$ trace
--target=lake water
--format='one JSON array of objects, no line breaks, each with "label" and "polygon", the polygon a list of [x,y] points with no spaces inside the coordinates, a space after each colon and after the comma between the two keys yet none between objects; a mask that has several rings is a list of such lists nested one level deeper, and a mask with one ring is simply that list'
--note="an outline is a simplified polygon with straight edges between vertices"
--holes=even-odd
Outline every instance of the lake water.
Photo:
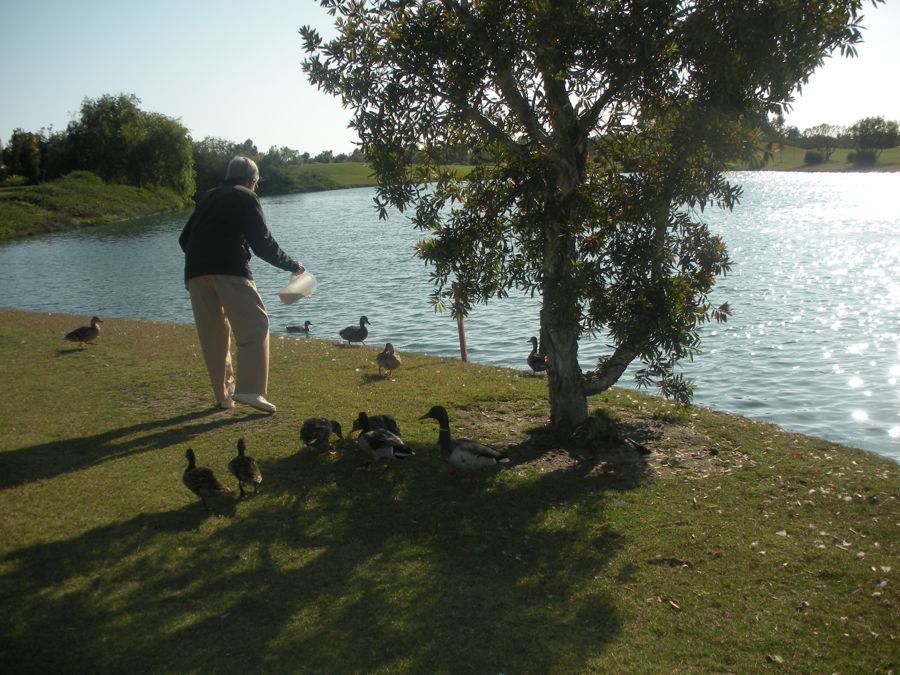
[{"label": "lake water", "polygon": [[[735,313],[727,324],[707,326],[703,335],[704,352],[682,369],[697,381],[696,403],[900,458],[900,209],[900,174],[819,174],[766,172],[733,174],[744,187],[744,199],[733,213],[707,212],[705,217],[728,244],[734,264],[732,272],[718,283],[713,302],[730,301]],[[365,188],[263,199],[270,227],[281,246],[315,273],[319,285],[314,297],[286,306],[279,302],[277,292],[290,276],[254,259],[253,274],[270,311],[273,334],[286,334],[285,326],[311,319],[315,338],[337,340],[339,330],[367,314],[371,322],[369,344],[380,346],[390,340],[399,350],[458,357],[457,327],[449,316],[435,314],[429,303],[428,269],[413,253],[419,235],[400,214],[380,222],[372,206],[373,189]],[[185,218],[183,214],[42,237],[0,246],[0,269],[4,270],[0,305],[7,308],[191,323],[190,301],[182,283],[183,256],[176,241]],[[477,309],[465,321],[471,361],[527,369],[528,337],[538,334],[539,298],[513,297]],[[590,369],[605,348],[601,341],[584,341],[580,353],[583,369]]]}]

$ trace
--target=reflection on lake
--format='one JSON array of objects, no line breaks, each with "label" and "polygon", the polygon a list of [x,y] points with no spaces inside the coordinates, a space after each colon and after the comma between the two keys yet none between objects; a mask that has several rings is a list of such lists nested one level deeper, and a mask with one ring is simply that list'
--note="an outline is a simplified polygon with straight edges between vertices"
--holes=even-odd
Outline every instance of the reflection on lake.
[{"label": "reflection on lake", "polygon": [[[900,230],[894,201],[900,190],[900,174],[817,174],[769,172],[736,174],[745,189],[743,203],[732,213],[706,212],[706,217],[727,242],[734,262],[732,273],[718,284],[713,302],[730,301],[735,313],[727,324],[707,326],[703,336],[705,352],[683,368],[697,383],[695,402],[900,458]],[[270,313],[273,334],[286,334],[285,326],[312,320],[314,337],[337,340],[337,331],[366,315],[371,319],[370,345],[392,341],[399,350],[446,356],[459,355],[455,323],[446,315],[436,315],[428,303],[428,269],[413,255],[418,234],[400,214],[380,222],[372,206],[372,188],[270,198],[263,201],[270,226],[283,249],[306,264],[319,280],[314,297],[285,307],[276,295],[289,276],[255,259],[251,266]],[[176,241],[185,216],[151,219],[32,239],[0,247],[0,266],[4,271],[2,305],[10,308],[191,323],[192,317],[182,278],[183,257]],[[477,309],[466,321],[470,360],[524,369],[529,337],[538,333],[539,298],[513,297]],[[583,369],[591,368],[604,346],[600,341],[585,341],[580,352]]]}]

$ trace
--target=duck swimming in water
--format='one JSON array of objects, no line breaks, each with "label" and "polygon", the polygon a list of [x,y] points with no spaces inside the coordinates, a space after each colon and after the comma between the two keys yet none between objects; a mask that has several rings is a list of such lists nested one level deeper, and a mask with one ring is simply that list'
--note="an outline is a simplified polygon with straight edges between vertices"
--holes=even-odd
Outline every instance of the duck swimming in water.
[{"label": "duck swimming in water", "polygon": [[285,328],[288,333],[299,333],[308,334],[311,332],[310,327],[313,323],[307,319],[302,326],[298,325],[290,325]]}]

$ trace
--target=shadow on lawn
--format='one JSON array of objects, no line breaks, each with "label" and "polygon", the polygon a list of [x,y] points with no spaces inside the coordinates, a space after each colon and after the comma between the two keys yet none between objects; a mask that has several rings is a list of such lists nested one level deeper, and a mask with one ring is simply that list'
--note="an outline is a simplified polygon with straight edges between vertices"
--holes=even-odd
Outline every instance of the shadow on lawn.
[{"label": "shadow on lawn", "polygon": [[155,420],[113,430],[92,436],[71,438],[17,449],[0,454],[0,490],[33,481],[47,479],[106,461],[141,452],[160,449],[175,444],[184,444],[199,435],[219,427],[243,421],[250,418],[214,415],[218,410],[211,408],[160,420]]},{"label": "shadow on lawn", "polygon": [[[580,671],[620,632],[621,619],[599,580],[614,576],[610,563],[622,541],[603,521],[609,492],[633,486],[582,477],[571,471],[502,479],[488,474],[471,480],[450,478],[432,446],[415,447],[418,459],[386,471],[360,470],[360,456],[348,452],[334,459],[306,451],[263,465],[264,493],[236,504],[233,517],[210,524],[196,500],[176,511],[137,516],[129,521],[101,527],[67,541],[40,544],[11,553],[1,561],[0,589],[10,602],[2,618],[5,663],[20,670],[67,668],[195,672],[222,672],[253,668],[265,671],[368,672],[373,670],[511,672]],[[37,647],[51,641],[52,653]]]}]

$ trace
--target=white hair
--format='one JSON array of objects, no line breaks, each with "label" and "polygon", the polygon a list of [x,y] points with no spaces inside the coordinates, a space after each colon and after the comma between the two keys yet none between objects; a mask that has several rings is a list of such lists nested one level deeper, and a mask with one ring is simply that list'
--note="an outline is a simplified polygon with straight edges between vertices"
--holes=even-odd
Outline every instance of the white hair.
[{"label": "white hair", "polygon": [[255,162],[247,157],[241,156],[236,156],[229,162],[226,173],[225,181],[235,181],[241,184],[247,184],[253,181],[258,181],[259,177],[259,171]]}]

